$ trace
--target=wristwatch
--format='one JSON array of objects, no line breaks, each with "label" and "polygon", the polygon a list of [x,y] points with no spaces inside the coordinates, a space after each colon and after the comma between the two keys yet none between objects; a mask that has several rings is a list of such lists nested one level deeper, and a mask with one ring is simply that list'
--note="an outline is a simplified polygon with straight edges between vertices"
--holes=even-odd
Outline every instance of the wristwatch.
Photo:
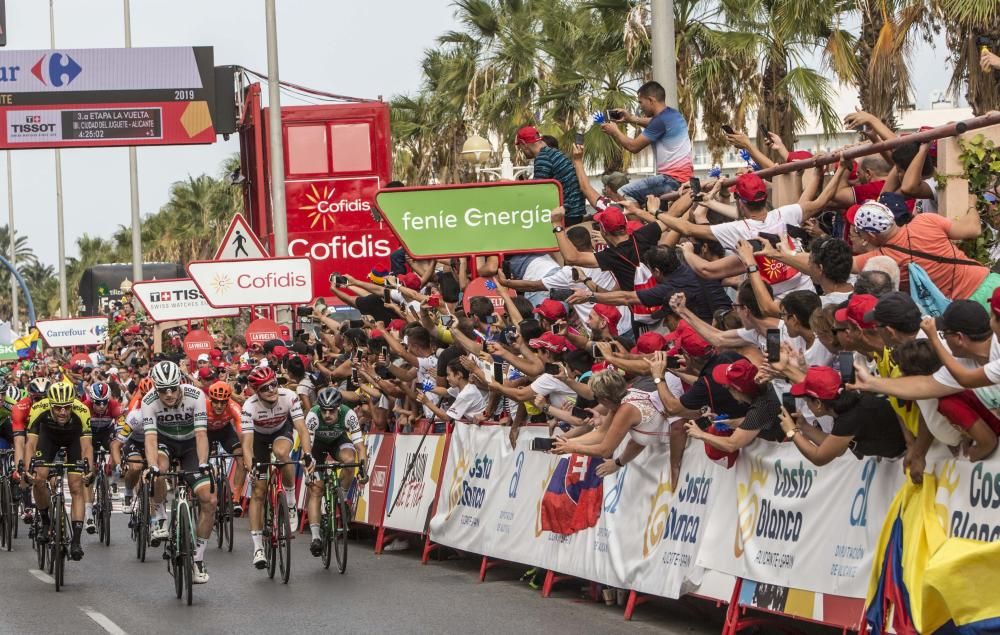
[{"label": "wristwatch", "polygon": [[562,226],[554,226],[552,230],[552,233],[560,233],[564,231],[564,227]]},{"label": "wristwatch", "polygon": [[758,271],[758,269],[757,265],[751,265],[747,267],[747,273],[753,273]]},{"label": "wristwatch", "polygon": [[659,377],[657,377],[653,379],[655,385],[656,383],[657,385],[663,382],[663,379]]},{"label": "wristwatch", "polygon": [[788,440],[792,440],[793,438],[799,431],[796,427],[795,429],[790,430],[785,433],[785,438]]}]

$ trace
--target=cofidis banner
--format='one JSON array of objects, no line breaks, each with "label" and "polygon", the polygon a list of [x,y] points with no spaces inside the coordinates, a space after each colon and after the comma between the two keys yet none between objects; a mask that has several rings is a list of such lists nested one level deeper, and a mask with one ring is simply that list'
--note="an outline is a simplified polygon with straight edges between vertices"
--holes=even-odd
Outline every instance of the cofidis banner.
[{"label": "cofidis banner", "polygon": [[555,180],[515,183],[499,183],[388,189],[379,191],[376,197],[376,204],[384,218],[410,254],[416,258],[461,256],[510,252],[552,251],[558,248],[552,231],[551,212],[561,204],[561,185]]}]

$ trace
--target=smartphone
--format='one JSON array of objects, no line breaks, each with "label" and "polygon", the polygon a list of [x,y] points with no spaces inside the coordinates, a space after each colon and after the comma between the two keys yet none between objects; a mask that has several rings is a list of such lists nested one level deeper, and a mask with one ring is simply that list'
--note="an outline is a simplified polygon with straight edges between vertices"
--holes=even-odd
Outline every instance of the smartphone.
[{"label": "smartphone", "polygon": [[554,334],[558,335],[561,333],[560,328],[560,324],[561,323],[557,322],[551,326],[551,333]]},{"label": "smartphone", "polygon": [[344,286],[348,285],[348,281],[345,276],[335,275],[333,283],[338,286]]},{"label": "smartphone", "polygon": [[669,210],[669,209],[671,201],[661,199],[660,205],[659,207],[659,211],[664,212],[670,211]]},{"label": "smartphone", "polygon": [[573,406],[571,410],[572,416],[581,419],[586,419],[592,416],[591,415],[590,411],[582,407],[577,406]]},{"label": "smartphone", "polygon": [[604,360],[602,350],[595,345],[592,350],[592,356],[595,362],[598,363]]},{"label": "smartphone", "polygon": [[571,270],[572,280],[576,282],[580,282],[580,272],[578,268],[574,267]]},{"label": "smartphone", "polygon": [[376,369],[376,375],[380,378],[384,380],[389,380],[393,378],[392,374],[387,366],[377,366]]},{"label": "smartphone", "polygon": [[727,124],[723,124],[722,126],[721,124],[721,129],[727,134],[734,134],[735,132],[733,128],[729,125]]},{"label": "smartphone", "polygon": [[609,118],[614,121],[620,121],[624,120],[625,116],[625,111],[622,109],[609,109],[608,114]]},{"label": "smartphone", "polygon": [[310,306],[300,306],[296,308],[296,312],[299,317],[304,317],[313,315],[313,308]]},{"label": "smartphone", "polygon": [[351,383],[355,385],[359,385],[359,379],[358,372],[356,368],[352,368],[351,375]]},{"label": "smartphone", "polygon": [[780,236],[773,234],[765,232],[759,232],[758,237],[766,241],[771,244],[771,246],[776,248],[778,243],[780,240]]},{"label": "smartphone", "polygon": [[504,370],[502,362],[493,362],[493,378],[496,383],[502,384],[504,380]]},{"label": "smartphone", "polygon": [[381,349],[381,357],[383,361],[388,361],[389,357],[389,350],[387,346],[382,346]]},{"label": "smartphone", "polygon": [[383,302],[387,303],[391,301],[391,289],[387,288],[385,288],[382,293],[383,301]]},{"label": "smartphone", "polygon": [[339,277],[339,273],[331,273],[328,279],[330,283],[335,283],[336,279]]},{"label": "smartphone", "polygon": [[689,180],[689,184],[692,192],[692,196],[698,196],[701,192],[701,183],[699,177],[691,177]]},{"label": "smartphone", "polygon": [[770,137],[769,136],[770,132],[766,126],[760,123],[759,127],[760,131],[765,143],[768,145],[771,145]]},{"label": "smartphone", "polygon": [[583,133],[578,132],[575,134],[574,143],[577,145],[583,145],[584,143],[584,137]]},{"label": "smartphone", "polygon": [[550,451],[554,446],[554,439],[542,437],[532,439],[531,450],[536,451]]},{"label": "smartphone", "polygon": [[666,363],[666,368],[671,369],[677,369],[681,367],[681,362],[683,358],[679,356],[668,356]]},{"label": "smartphone", "polygon": [[754,252],[762,251],[764,247],[764,243],[762,240],[754,238],[747,241],[752,247]]},{"label": "smartphone", "polygon": [[449,314],[444,314],[440,316],[440,322],[443,327],[450,327],[453,321],[453,316]]},{"label": "smartphone", "polygon": [[559,375],[562,369],[558,364],[552,363],[546,363],[544,366],[544,373],[552,375]]},{"label": "smartphone", "polygon": [[714,421],[713,417],[705,416],[703,415],[694,420],[695,424],[703,431],[705,431],[711,426]]},{"label": "smartphone", "polygon": [[499,317],[495,314],[491,314],[482,319],[483,322],[490,325],[495,324],[499,321]]},{"label": "smartphone", "polygon": [[364,320],[348,320],[348,328],[364,328],[365,324]]},{"label": "smartphone", "polygon": [[804,229],[796,225],[786,224],[786,230],[788,235],[793,238],[796,238],[803,241],[807,241],[811,240],[810,234]]},{"label": "smartphone", "polygon": [[364,358],[364,350],[359,348],[355,352],[355,361],[357,362],[361,362]]},{"label": "smartphone", "polygon": [[766,333],[766,346],[767,362],[776,362],[780,360],[780,355],[781,337],[779,329],[768,329]]},{"label": "smartphone", "polygon": [[790,415],[796,413],[796,397],[795,397],[789,393],[782,393],[782,404],[785,409]]},{"label": "smartphone", "polygon": [[574,291],[573,289],[551,289],[549,292],[549,298],[562,302],[566,301],[573,295]]},{"label": "smartphone", "polygon": [[843,384],[853,384],[855,381],[854,356],[853,352],[842,352],[838,354],[838,359],[841,377]]}]

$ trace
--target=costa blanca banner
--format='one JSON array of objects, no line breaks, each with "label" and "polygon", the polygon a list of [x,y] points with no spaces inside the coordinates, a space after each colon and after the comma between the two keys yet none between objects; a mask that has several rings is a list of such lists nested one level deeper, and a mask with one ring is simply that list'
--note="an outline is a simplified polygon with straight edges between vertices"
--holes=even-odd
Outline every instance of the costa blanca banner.
[{"label": "costa blanca banner", "polygon": [[928,471],[932,471],[936,476],[937,485],[936,498],[938,514],[948,536],[986,542],[1000,541],[1000,469],[1000,455],[995,453],[985,460],[971,463],[966,457],[955,458],[943,447],[935,446],[928,456]]},{"label": "costa blanca banner", "polygon": [[268,258],[219,261],[198,261],[187,264],[187,271],[208,303],[215,308],[284,304],[306,304],[312,300],[312,272],[309,258]]},{"label": "costa blanca banner", "polygon": [[667,447],[647,447],[638,457],[618,472],[602,477],[596,472],[604,460],[578,455],[560,456],[530,451],[531,439],[543,434],[545,429],[522,428],[516,448],[511,448],[506,427],[457,425],[452,435],[437,511],[429,527],[432,541],[492,557],[529,564],[613,586],[674,598],[696,587],[703,573],[696,564],[717,479],[724,471],[705,456],[701,442],[692,442],[687,450],[677,490],[672,492],[669,481],[669,457]]},{"label": "costa blanca banner", "polygon": [[209,305],[192,279],[188,278],[144,281],[134,283],[132,290],[152,320],[159,322],[173,320],[189,320],[239,316],[239,308],[228,308],[216,309]]},{"label": "costa blanca banner", "polygon": [[435,497],[443,463],[446,440],[445,435],[428,435],[422,439],[422,435],[397,435],[395,440],[389,489],[386,498],[386,509],[383,525],[388,528],[423,534],[427,527],[428,516]]},{"label": "costa blanca banner", "polygon": [[40,320],[35,324],[48,347],[65,347],[99,345],[105,341],[108,331],[108,321],[106,317],[90,317],[86,318],[75,318]]},{"label": "costa blanca banner", "polygon": [[853,598],[864,598],[880,530],[890,504],[904,478],[901,463],[870,457],[860,460],[849,452],[823,467],[817,467],[804,458],[793,444],[758,441],[743,449],[730,477],[720,480],[712,513],[708,520],[706,541],[717,548],[701,550],[698,562],[702,566],[766,584]]},{"label": "costa blanca banner", "polygon": [[557,241],[552,233],[551,212],[561,204],[561,186],[557,180],[401,188],[378,191],[376,205],[395,234],[413,257],[443,257],[512,252],[550,251],[557,249]]}]

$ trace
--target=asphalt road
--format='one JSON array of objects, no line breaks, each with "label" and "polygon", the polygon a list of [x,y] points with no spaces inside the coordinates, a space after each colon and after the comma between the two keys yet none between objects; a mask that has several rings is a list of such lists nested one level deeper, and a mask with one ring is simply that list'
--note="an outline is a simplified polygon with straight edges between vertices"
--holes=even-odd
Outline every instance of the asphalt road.
[{"label": "asphalt road", "polygon": [[417,549],[374,556],[372,538],[364,536],[350,542],[347,574],[323,569],[320,560],[309,555],[307,534],[294,539],[290,584],[284,585],[250,566],[250,539],[245,520],[237,520],[234,552],[226,553],[211,543],[205,555],[211,581],[194,587],[194,605],[189,607],[174,597],[173,584],[158,550],[151,549],[145,564],[136,560],[127,529],[127,516],[115,513],[111,547],[97,544],[96,536],[84,536],[85,559],[67,563],[65,588],[57,594],[49,577],[35,569],[37,563],[23,524],[13,551],[0,553],[0,578],[4,584],[0,634],[67,633],[78,635],[109,633],[153,634],[164,633],[307,633],[309,628],[351,633],[498,633],[547,632],[602,633],[627,631],[670,633],[720,633],[723,611],[703,602],[657,600],[639,608],[632,623],[623,622],[622,609],[582,600],[582,582],[563,582],[548,599],[517,580],[525,568],[509,564],[490,570],[486,583],[478,583],[479,558],[454,554],[421,566]]}]

